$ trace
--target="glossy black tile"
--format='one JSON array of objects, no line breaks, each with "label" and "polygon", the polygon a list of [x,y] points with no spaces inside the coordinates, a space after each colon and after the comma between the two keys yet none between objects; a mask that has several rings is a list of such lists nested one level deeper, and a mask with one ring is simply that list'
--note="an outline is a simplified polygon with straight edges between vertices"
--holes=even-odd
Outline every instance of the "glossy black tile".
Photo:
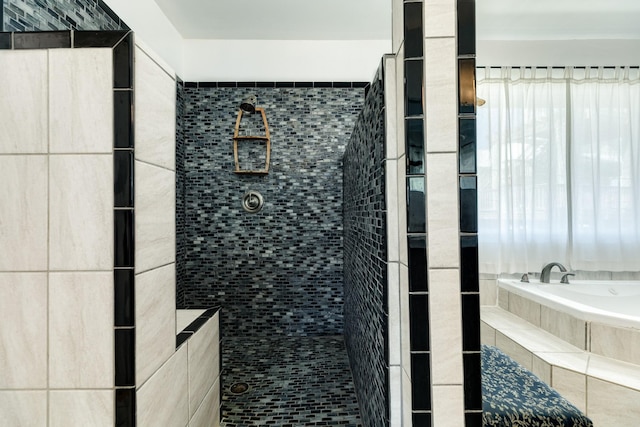
[{"label": "glossy black tile", "polygon": [[460,232],[477,233],[477,178],[474,176],[461,176],[460,179]]},{"label": "glossy black tile", "polygon": [[409,296],[410,333],[410,347],[411,351],[429,351],[430,344],[429,337],[429,319],[428,296],[423,294],[419,295],[414,294]]},{"label": "glossy black tile", "polygon": [[193,335],[193,332],[180,332],[176,337],[176,349],[179,347],[188,339]]},{"label": "glossy black tile", "polygon": [[425,173],[424,138],[424,124],[423,119],[405,119],[405,147],[407,155],[407,174],[409,175]]},{"label": "glossy black tile", "polygon": [[405,61],[405,98],[406,100],[405,113],[407,117],[415,116],[419,116],[423,114],[423,60],[412,60],[410,61]]},{"label": "glossy black tile", "polygon": [[132,151],[127,150],[125,151],[114,151],[114,207],[134,207],[134,202],[133,197],[134,193],[133,188],[133,180],[134,156]]},{"label": "glossy black tile", "polygon": [[132,88],[133,46],[133,40],[132,33],[130,33],[119,42],[114,48],[113,54],[114,74],[114,88]]},{"label": "glossy black tile", "polygon": [[460,263],[461,285],[461,292],[479,292],[478,258],[478,236],[461,236],[460,241]]},{"label": "glossy black tile", "polygon": [[459,114],[471,114],[475,113],[476,98],[475,83],[475,59],[472,58],[458,59],[458,80],[459,86],[458,90],[459,102]]},{"label": "glossy black tile", "polygon": [[479,294],[463,294],[462,297],[463,345],[463,351],[480,351],[480,313]]},{"label": "glossy black tile", "polygon": [[430,364],[430,357],[429,353],[411,353],[411,371],[412,393],[412,410],[431,410],[431,387]]},{"label": "glossy black tile", "polygon": [[476,174],[476,122],[474,118],[461,118],[459,121],[459,172],[465,174]]},{"label": "glossy black tile", "polygon": [[237,82],[218,82],[217,85],[217,87],[222,88],[233,88],[238,87],[237,84]]},{"label": "glossy black tile", "polygon": [[216,313],[220,311],[220,307],[214,307],[206,310],[201,316],[208,318],[209,318],[213,317]]},{"label": "glossy black tile", "polygon": [[425,198],[424,177],[420,176],[421,177],[411,177],[407,178],[407,205],[408,210],[407,215],[407,222],[408,232],[413,233],[424,233],[426,224]]},{"label": "glossy black tile", "polygon": [[457,29],[458,55],[474,55],[476,50],[475,21],[475,0],[457,0]]},{"label": "glossy black tile", "polygon": [[426,236],[410,236],[408,239],[408,252],[409,274],[409,288],[410,292],[422,292],[428,290],[427,261]]},{"label": "glossy black tile", "polygon": [[355,88],[365,88],[369,86],[371,84],[368,82],[353,82],[352,87]]},{"label": "glossy black tile", "polygon": [[115,267],[134,267],[134,214],[132,210],[114,210],[114,251]]},{"label": "glossy black tile", "polygon": [[36,49],[59,48],[71,48],[71,31],[53,31],[51,32],[19,32],[13,33],[14,41],[14,49]]},{"label": "glossy black tile", "polygon": [[[187,88],[196,88],[198,87],[198,83],[196,82],[184,82],[184,87]],[[216,85],[212,87],[217,87],[217,84],[214,84]]]},{"label": "glossy black tile", "polygon": [[135,329],[130,328],[128,329],[115,329],[115,386],[135,386]]},{"label": "glossy black tile", "polygon": [[415,427],[432,427],[431,421],[432,417],[431,418],[431,413],[423,412],[416,412],[412,413],[412,426]]},{"label": "glossy black tile", "polygon": [[293,88],[294,86],[294,82],[276,82],[275,85],[276,88]]},{"label": "glossy black tile", "polygon": [[463,355],[464,383],[464,392],[465,410],[482,410],[481,370],[481,353],[469,353]]},{"label": "glossy black tile", "polygon": [[333,82],[333,88],[350,88],[352,87],[352,83],[350,82]]},{"label": "glossy black tile", "polygon": [[134,135],[132,123],[132,113],[133,109],[132,100],[132,91],[114,91],[114,148],[133,148],[134,144]]},{"label": "glossy black tile", "polygon": [[415,58],[423,56],[423,47],[424,43],[423,30],[423,3],[404,3],[404,58]]},{"label": "glossy black tile", "polygon": [[115,427],[134,427],[136,423],[136,389],[135,388],[117,389],[115,391]]},{"label": "glossy black tile", "polygon": [[129,269],[125,270],[114,270],[114,323],[116,327],[130,327],[135,326],[135,303],[134,270]]},{"label": "glossy black tile", "polygon": [[75,48],[106,47],[113,47],[129,32],[120,30],[118,31],[74,31],[73,36],[73,44]]},{"label": "glossy black tile", "polygon": [[255,88],[256,86],[256,82],[237,82],[237,87],[242,88]]},{"label": "glossy black tile", "polygon": [[256,87],[261,88],[275,88],[275,82],[256,82]]},{"label": "glossy black tile", "polygon": [[216,82],[200,82],[195,84],[197,85],[195,86],[202,88],[216,88],[218,87],[218,83]]},{"label": "glossy black tile", "polygon": [[[4,50],[5,49],[11,49],[11,33],[0,33],[0,49]],[[3,22],[1,21],[0,21],[1,24]]]},{"label": "glossy black tile", "polygon": [[183,332],[189,332],[194,333],[198,331],[209,319],[208,317],[200,316],[193,321],[185,328],[184,328]]},{"label": "glossy black tile", "polygon": [[314,82],[314,87],[317,88],[329,88],[333,87],[333,86],[332,82]]},{"label": "glossy black tile", "polygon": [[309,88],[314,87],[314,83],[312,82],[295,82],[295,87],[300,87]]},{"label": "glossy black tile", "polygon": [[472,412],[470,413],[465,413],[465,427],[483,427],[482,412]]}]

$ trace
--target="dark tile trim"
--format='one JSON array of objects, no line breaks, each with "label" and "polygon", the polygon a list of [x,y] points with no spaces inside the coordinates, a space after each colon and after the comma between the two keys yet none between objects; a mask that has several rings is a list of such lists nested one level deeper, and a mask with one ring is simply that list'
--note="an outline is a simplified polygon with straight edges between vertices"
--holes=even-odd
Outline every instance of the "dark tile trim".
[{"label": "dark tile trim", "polygon": [[371,84],[368,82],[281,82],[275,81],[271,82],[267,81],[255,82],[249,82],[245,81],[241,82],[183,82],[184,88],[270,88],[366,88]]},{"label": "dark tile trim", "polygon": [[194,320],[177,335],[176,340],[176,349],[178,348],[195,333],[210,319],[217,313],[220,311],[220,307],[213,307],[208,309]]}]

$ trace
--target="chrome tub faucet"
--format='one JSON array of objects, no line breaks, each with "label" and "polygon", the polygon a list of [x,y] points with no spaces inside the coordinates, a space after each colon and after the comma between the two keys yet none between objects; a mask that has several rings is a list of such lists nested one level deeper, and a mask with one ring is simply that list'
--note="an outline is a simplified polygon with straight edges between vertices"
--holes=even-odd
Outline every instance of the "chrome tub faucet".
[{"label": "chrome tub faucet", "polygon": [[543,267],[542,272],[541,270],[540,281],[542,283],[550,283],[550,274],[553,267],[557,266],[561,272],[567,272],[566,268],[561,264],[556,262],[551,262]]}]

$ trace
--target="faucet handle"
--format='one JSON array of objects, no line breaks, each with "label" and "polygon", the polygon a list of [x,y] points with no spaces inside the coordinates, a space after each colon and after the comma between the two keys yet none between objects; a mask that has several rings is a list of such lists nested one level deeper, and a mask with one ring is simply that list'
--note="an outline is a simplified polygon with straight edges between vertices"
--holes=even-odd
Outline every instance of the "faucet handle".
[{"label": "faucet handle", "polygon": [[568,284],[570,283],[568,277],[569,276],[575,276],[575,274],[573,273],[566,273],[565,275],[564,273],[561,279],[560,283],[564,284]]},{"label": "faucet handle", "polygon": [[529,283],[529,278],[527,273],[524,273],[521,278],[520,281],[521,282],[525,283]]}]

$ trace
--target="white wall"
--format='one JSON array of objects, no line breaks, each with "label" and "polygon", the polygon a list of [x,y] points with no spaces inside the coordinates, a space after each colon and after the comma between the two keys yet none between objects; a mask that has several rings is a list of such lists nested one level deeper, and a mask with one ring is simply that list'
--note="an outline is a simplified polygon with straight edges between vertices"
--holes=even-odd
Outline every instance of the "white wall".
[{"label": "white wall", "polygon": [[640,65],[640,40],[601,40],[477,40],[477,66],[585,66]]},{"label": "white wall", "polygon": [[370,81],[378,67],[383,54],[391,52],[391,40],[212,40],[183,38],[158,6],[154,0],[107,0],[108,4],[136,34],[136,40],[141,40],[162,58],[183,81]]}]

